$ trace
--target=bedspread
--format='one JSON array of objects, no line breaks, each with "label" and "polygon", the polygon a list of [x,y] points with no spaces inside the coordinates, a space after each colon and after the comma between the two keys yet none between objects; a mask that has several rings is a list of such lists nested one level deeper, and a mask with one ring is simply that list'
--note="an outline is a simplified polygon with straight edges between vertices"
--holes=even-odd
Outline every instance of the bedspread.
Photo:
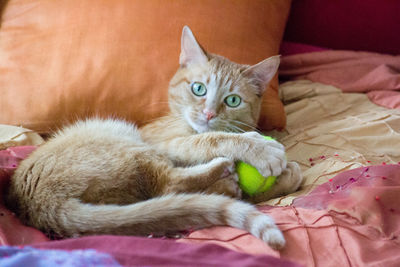
[{"label": "bedspread", "polygon": [[353,92],[366,93],[370,100],[377,104],[390,108],[396,108],[400,109],[400,55],[395,56],[368,52],[330,50],[313,53],[298,54],[287,56],[282,58],[280,68],[280,77],[284,79],[294,80],[305,79],[335,86],[345,92]]}]

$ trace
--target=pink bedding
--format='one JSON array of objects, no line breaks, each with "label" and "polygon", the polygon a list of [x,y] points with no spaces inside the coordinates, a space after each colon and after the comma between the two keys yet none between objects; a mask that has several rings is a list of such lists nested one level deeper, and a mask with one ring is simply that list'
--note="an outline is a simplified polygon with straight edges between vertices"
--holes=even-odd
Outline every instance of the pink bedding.
[{"label": "pink bedding", "polygon": [[[380,166],[365,167],[344,172],[335,177],[332,181],[321,185],[308,195],[297,198],[291,206],[263,206],[259,208],[274,217],[279,226],[283,231],[287,241],[287,245],[284,250],[278,253],[239,230],[222,227],[197,231],[184,241],[197,243],[211,242],[249,253],[266,254],[273,255],[309,266],[398,266],[400,259],[400,197],[400,165],[388,165]],[[252,242],[242,241],[249,238]]]},{"label": "pink bedding", "polygon": [[375,53],[364,52],[328,50],[328,51],[313,53],[305,53],[287,56],[282,58],[280,69],[280,76],[285,79],[294,80],[305,79],[326,84],[332,85],[346,92],[352,92],[367,93],[368,97],[375,103],[390,108],[400,108],[400,55],[394,56]]}]

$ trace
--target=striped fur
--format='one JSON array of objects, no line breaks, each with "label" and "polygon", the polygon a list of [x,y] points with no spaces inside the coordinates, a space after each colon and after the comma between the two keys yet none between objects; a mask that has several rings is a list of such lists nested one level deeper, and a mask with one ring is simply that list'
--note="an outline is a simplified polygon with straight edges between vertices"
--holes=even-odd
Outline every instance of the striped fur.
[{"label": "striped fur", "polygon": [[143,142],[135,126],[121,121],[107,120],[88,120],[63,129],[21,163],[13,177],[7,199],[8,206],[18,214],[22,221],[43,231],[66,237],[97,234],[125,234],[137,235],[164,234],[181,230],[206,227],[213,225],[229,225],[246,230],[278,249],[284,245],[283,237],[271,218],[257,211],[253,206],[226,196],[202,193],[212,184],[222,179],[236,180],[232,161],[227,158],[218,157],[206,163],[188,167],[176,167],[170,159]]},{"label": "striped fur", "polygon": [[[270,217],[258,211],[254,206],[236,199],[241,197],[234,168],[235,161],[242,160],[250,163],[257,167],[264,176],[283,174],[281,189],[278,185],[275,194],[297,189],[299,178],[295,181],[296,185],[291,182],[297,167],[292,164],[287,168],[283,145],[275,141],[266,141],[257,132],[244,132],[255,127],[259,114],[260,100],[263,89],[275,72],[279,61],[276,57],[254,66],[239,65],[219,56],[208,54],[199,46],[188,28],[184,28],[182,38],[181,66],[171,81],[169,90],[171,114],[139,129],[132,124],[116,120],[91,119],[78,122],[61,130],[22,162],[13,176],[7,198],[7,205],[16,212],[23,222],[47,232],[67,237],[97,234],[145,235],[154,234],[165,234],[182,230],[218,225],[228,225],[246,230],[275,248],[282,248],[285,242],[282,234]],[[208,89],[207,97],[195,97],[190,89],[193,81],[202,82]],[[233,93],[240,96],[243,102],[238,108],[227,107],[224,103],[226,96]],[[211,120],[205,122],[205,111],[214,112]]]}]

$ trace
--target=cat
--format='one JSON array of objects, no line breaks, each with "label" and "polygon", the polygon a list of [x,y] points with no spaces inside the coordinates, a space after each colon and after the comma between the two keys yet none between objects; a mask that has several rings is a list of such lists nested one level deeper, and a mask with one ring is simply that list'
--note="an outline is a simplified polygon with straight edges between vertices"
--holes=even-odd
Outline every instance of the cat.
[{"label": "cat", "polygon": [[214,225],[228,225],[246,230],[276,249],[282,248],[285,244],[284,236],[270,217],[258,211],[252,204],[239,200],[242,195],[235,170],[235,161],[242,160],[253,165],[265,176],[278,175],[277,184],[262,197],[266,198],[295,191],[303,180],[297,163],[286,163],[284,146],[273,140],[266,141],[255,129],[260,112],[261,98],[266,86],[275,74],[279,64],[279,56],[274,56],[252,66],[236,64],[220,56],[208,53],[200,46],[189,28],[184,26],[181,41],[180,67],[170,82],[169,91],[170,114],[138,129],[134,124],[120,120],[95,118],[79,121],[58,131],[46,142],[20,163],[12,178],[7,197],[7,204],[19,217],[22,221],[43,231],[65,237],[72,237],[97,234],[136,235],[162,235],[183,230],[202,228]]}]

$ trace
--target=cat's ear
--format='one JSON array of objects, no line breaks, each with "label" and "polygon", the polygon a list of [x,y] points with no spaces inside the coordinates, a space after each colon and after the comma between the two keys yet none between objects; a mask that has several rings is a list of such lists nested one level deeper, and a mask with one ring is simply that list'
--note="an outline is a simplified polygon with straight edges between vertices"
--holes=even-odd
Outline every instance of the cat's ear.
[{"label": "cat's ear", "polygon": [[262,92],[259,93],[262,94],[263,93],[265,89],[267,84],[269,83],[276,73],[278,69],[280,61],[280,57],[279,55],[277,56],[273,56],[266,59],[256,64],[249,67],[243,71],[243,75],[250,77],[258,82],[262,91]]},{"label": "cat's ear", "polygon": [[193,64],[200,64],[205,63],[209,60],[208,59],[205,53],[201,47],[196,40],[192,32],[188,26],[184,26],[183,28],[181,40],[181,52],[179,62],[181,66],[187,66]]}]

